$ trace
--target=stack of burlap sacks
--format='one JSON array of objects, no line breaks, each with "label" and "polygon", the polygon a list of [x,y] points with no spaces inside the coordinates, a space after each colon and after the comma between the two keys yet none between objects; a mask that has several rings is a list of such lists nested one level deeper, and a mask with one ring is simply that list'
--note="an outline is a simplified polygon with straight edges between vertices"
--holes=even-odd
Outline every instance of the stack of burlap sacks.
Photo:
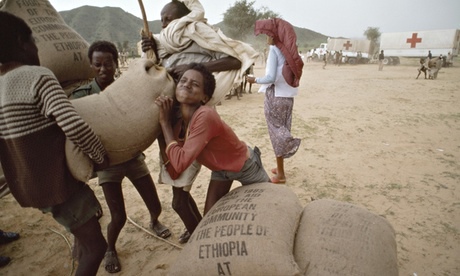
[{"label": "stack of burlap sacks", "polygon": [[394,230],[387,220],[355,205],[333,200],[315,200],[302,209],[297,197],[288,187],[269,183],[260,183],[236,188],[224,197],[206,214],[171,268],[169,275],[274,275],[363,276],[398,276],[397,252]]},{"label": "stack of burlap sacks", "polygon": [[[174,82],[165,69],[156,65],[151,60],[143,59],[131,64],[129,70],[100,94],[72,100],[77,111],[90,126],[100,138],[108,153],[111,166],[130,160],[149,147],[157,137],[161,130],[158,121],[159,110],[153,101],[160,95],[173,96],[175,86]],[[76,32],[67,25],[59,14],[47,0],[19,1],[7,0],[2,3],[0,10],[9,12],[23,19],[31,28],[38,48],[41,65],[50,69],[55,75],[68,95],[77,87],[84,83],[88,83],[92,73],[87,55],[89,44]],[[88,180],[93,173],[93,162],[75,146],[72,142],[68,141],[66,147],[67,161],[73,175],[78,179],[84,181]]]}]

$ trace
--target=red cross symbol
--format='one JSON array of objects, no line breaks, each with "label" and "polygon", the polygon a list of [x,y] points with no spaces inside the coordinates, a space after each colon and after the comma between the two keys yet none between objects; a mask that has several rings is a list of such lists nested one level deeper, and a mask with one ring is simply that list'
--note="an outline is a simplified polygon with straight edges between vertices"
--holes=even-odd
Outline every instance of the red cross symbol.
[{"label": "red cross symbol", "polygon": [[348,49],[353,45],[349,42],[351,41],[348,41],[342,45],[344,46],[346,50],[350,50]]},{"label": "red cross symbol", "polygon": [[408,38],[406,42],[406,43],[410,43],[411,45],[410,49],[411,48],[416,48],[416,44],[422,42],[422,38],[417,38],[418,33],[413,33],[411,38]]}]

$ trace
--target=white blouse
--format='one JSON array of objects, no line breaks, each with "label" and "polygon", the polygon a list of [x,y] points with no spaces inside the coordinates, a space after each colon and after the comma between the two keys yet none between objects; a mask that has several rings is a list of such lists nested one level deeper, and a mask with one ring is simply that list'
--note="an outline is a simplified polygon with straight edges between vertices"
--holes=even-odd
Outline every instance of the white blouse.
[{"label": "white blouse", "polygon": [[258,91],[264,93],[271,84],[275,84],[275,97],[292,97],[296,96],[298,92],[298,88],[293,87],[288,84],[282,74],[282,70],[285,62],[285,58],[280,49],[274,45],[270,45],[269,53],[267,59],[266,72],[264,77],[256,78],[256,83],[263,84]]}]

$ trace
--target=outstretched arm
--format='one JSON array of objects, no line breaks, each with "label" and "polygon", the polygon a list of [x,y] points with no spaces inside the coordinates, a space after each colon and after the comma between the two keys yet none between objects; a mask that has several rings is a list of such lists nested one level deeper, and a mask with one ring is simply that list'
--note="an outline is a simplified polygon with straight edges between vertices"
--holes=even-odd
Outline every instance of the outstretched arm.
[{"label": "outstretched arm", "polygon": [[[219,72],[224,71],[237,70],[241,68],[241,61],[233,57],[229,56],[230,57],[226,57],[211,61],[202,63],[210,72]],[[180,76],[187,68],[189,64],[183,64],[170,69],[169,72],[172,75],[176,77]]]}]

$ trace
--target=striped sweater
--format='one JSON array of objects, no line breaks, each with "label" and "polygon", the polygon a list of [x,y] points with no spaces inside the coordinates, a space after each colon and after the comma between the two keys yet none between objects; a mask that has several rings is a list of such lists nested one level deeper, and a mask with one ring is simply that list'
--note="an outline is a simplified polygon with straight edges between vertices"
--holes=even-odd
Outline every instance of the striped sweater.
[{"label": "striped sweater", "polygon": [[0,75],[0,158],[9,187],[13,195],[21,206],[41,208],[55,205],[63,202],[82,185],[72,177],[66,165],[65,148],[66,136],[96,163],[102,163],[106,152],[100,140],[78,114],[68,99],[54,75],[49,69],[37,66],[21,66]]}]

